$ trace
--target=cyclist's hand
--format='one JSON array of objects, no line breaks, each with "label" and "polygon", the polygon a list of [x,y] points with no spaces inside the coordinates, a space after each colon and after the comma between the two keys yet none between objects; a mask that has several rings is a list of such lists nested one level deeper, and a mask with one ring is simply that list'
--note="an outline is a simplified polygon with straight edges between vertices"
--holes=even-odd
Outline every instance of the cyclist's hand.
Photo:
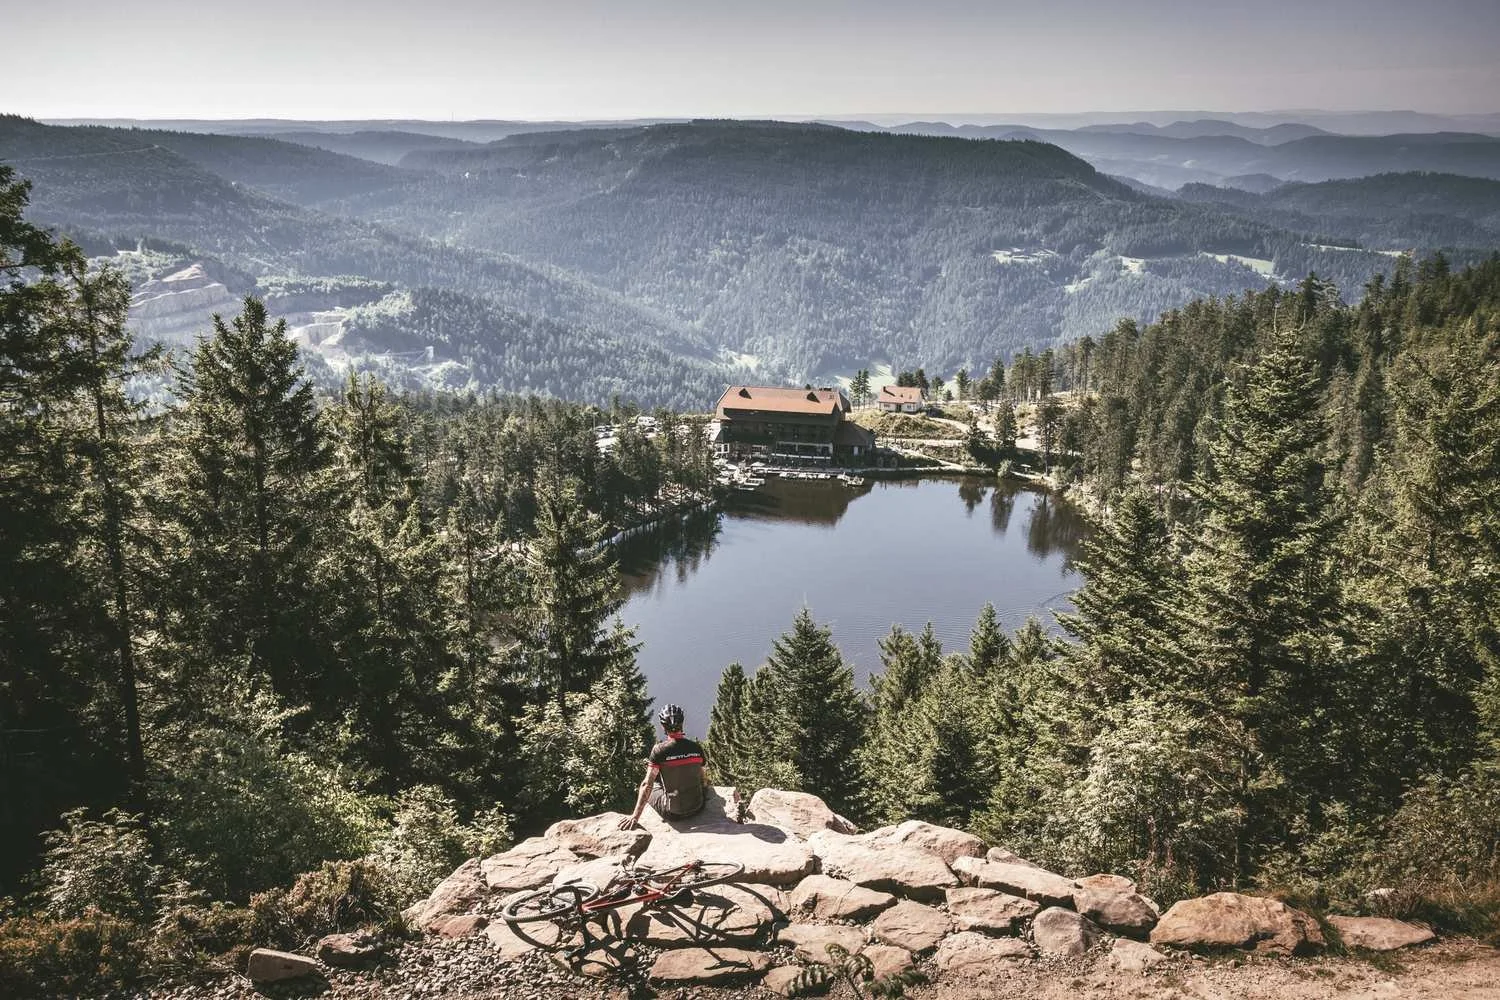
[{"label": "cyclist's hand", "polygon": [[618,825],[620,830],[631,830],[636,828],[637,824],[636,820],[633,817],[627,816],[620,821]]}]

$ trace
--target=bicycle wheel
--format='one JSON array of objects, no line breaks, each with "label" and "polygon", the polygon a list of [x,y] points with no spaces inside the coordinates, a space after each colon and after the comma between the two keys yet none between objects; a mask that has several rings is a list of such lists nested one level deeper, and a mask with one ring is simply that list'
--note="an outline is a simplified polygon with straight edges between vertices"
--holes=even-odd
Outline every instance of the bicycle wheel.
[{"label": "bicycle wheel", "polygon": [[581,904],[592,898],[598,891],[592,886],[580,883],[565,885],[540,889],[517,897],[509,902],[502,911],[502,918],[513,924],[556,919],[569,914],[577,914]]},{"label": "bicycle wheel", "polygon": [[732,881],[744,872],[744,865],[739,863],[723,862],[702,862],[693,870],[687,873],[676,884],[679,890],[687,891]]}]

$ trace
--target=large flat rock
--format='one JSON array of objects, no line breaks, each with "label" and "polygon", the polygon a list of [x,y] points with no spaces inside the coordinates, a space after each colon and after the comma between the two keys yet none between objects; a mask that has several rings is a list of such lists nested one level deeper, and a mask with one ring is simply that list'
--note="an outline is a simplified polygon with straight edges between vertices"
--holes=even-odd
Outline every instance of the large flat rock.
[{"label": "large flat rock", "polygon": [[1389,951],[1424,944],[1434,940],[1436,936],[1430,929],[1403,921],[1388,918],[1329,915],[1328,921],[1338,932],[1339,936],[1346,947],[1376,951]]},{"label": "large flat rock", "polygon": [[1282,954],[1298,954],[1322,948],[1325,942],[1318,924],[1308,915],[1276,900],[1221,891],[1204,897],[1179,901],[1168,910],[1150,933],[1150,943],[1155,946],[1173,946],[1193,950],[1245,949]]},{"label": "large flat rock", "polygon": [[971,931],[962,931],[948,936],[940,943],[934,956],[934,963],[944,979],[965,980],[1003,974],[1009,962],[1030,958],[1031,949],[1022,939],[1010,937],[990,937]]},{"label": "large flat rock", "polygon": [[913,847],[936,855],[951,866],[959,857],[984,857],[987,847],[980,838],[957,829],[937,825],[918,820],[909,820],[893,826],[885,827],[872,831],[867,835],[870,842]]},{"label": "large flat rock", "polygon": [[990,861],[962,856],[955,861],[953,868],[967,883],[984,888],[993,888],[1034,901],[1044,906],[1072,907],[1078,884],[1072,880],[1041,869],[1024,865]]},{"label": "large flat rock", "polygon": [[896,898],[891,894],[868,888],[849,881],[822,874],[813,874],[803,879],[789,894],[788,904],[791,909],[816,921],[864,921],[896,903]]},{"label": "large flat rock", "polygon": [[584,859],[571,850],[543,837],[533,837],[504,852],[483,860],[479,866],[489,890],[496,893],[506,893],[539,887],[552,881],[557,872]]},{"label": "large flat rock", "polygon": [[759,979],[771,966],[772,958],[760,952],[734,948],[717,948],[678,948],[666,951],[657,957],[648,976],[654,982],[727,986]]},{"label": "large flat rock", "polygon": [[827,952],[827,945],[835,944],[852,954],[860,951],[866,943],[866,934],[862,929],[843,925],[825,925],[794,923],[778,930],[778,942],[793,945],[796,957],[805,962],[828,964],[833,961]]},{"label": "large flat rock", "polygon": [[1022,925],[1036,916],[1041,906],[1033,901],[998,890],[978,887],[955,887],[947,890],[946,899],[949,912],[953,915],[955,925],[958,929],[1005,935],[1018,933]]},{"label": "large flat rock", "polygon": [[749,801],[749,813],[755,822],[781,827],[804,839],[819,830],[829,830],[846,834],[856,833],[857,829],[853,823],[832,811],[820,797],[804,792],[765,788],[757,791]]},{"label": "large flat rock", "polygon": [[626,920],[625,929],[627,938],[665,947],[696,945],[706,947],[727,944],[746,945],[769,937],[776,914],[763,898],[749,890],[731,885],[720,885],[694,891],[690,901],[678,904],[659,903],[636,912]]},{"label": "large flat rock", "polygon": [[255,983],[269,983],[315,976],[320,974],[320,965],[316,960],[292,953],[258,947],[249,954],[246,976]]},{"label": "large flat rock", "polygon": [[831,832],[820,832],[812,835],[807,842],[821,866],[823,872],[864,886],[921,900],[935,901],[942,899],[945,888],[958,885],[959,881],[947,864],[938,856],[916,847],[870,839],[870,835],[847,836]]},{"label": "large flat rock", "polygon": [[702,814],[687,819],[667,821],[648,808],[642,817],[642,825],[652,833],[652,840],[640,859],[643,865],[655,868],[667,868],[693,860],[740,863],[745,869],[736,881],[781,886],[793,885],[815,870],[817,862],[809,847],[794,835],[779,827],[760,823],[737,823],[726,815],[726,801],[722,793],[709,796]]},{"label": "large flat rock", "polygon": [[952,917],[942,910],[909,900],[904,900],[881,913],[870,925],[870,934],[874,940],[919,954],[932,950],[952,928]]},{"label": "large flat rock", "polygon": [[652,836],[643,828],[620,830],[619,824],[626,814],[607,812],[589,817],[559,821],[547,829],[543,839],[584,858],[597,858],[609,856],[637,856],[645,850]]}]

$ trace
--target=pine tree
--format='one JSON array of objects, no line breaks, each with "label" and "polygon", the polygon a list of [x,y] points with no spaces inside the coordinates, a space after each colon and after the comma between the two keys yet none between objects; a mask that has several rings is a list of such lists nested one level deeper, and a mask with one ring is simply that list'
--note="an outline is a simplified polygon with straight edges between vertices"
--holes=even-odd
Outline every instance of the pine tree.
[{"label": "pine tree", "polygon": [[753,772],[753,762],[747,759],[750,750],[745,743],[745,716],[748,710],[748,681],[742,665],[736,662],[729,665],[721,674],[705,737],[705,750],[716,779],[725,784],[737,786],[750,784],[746,776]]},{"label": "pine tree", "polygon": [[785,771],[796,778],[797,788],[820,796],[836,811],[849,811],[857,802],[860,778],[854,757],[865,732],[866,706],[854,686],[853,673],[833,643],[830,629],[817,625],[806,607],[795,618],[792,629],[775,640],[772,653],[750,687],[750,715],[757,718],[751,737],[760,741],[755,751],[765,760],[784,762]]},{"label": "pine tree", "polygon": [[1014,407],[1008,400],[1002,400],[999,406],[995,420],[996,431],[995,436],[999,447],[1005,456],[1014,456],[1017,438],[1019,434]]},{"label": "pine tree", "polygon": [[981,677],[988,675],[999,665],[1009,648],[1009,641],[1000,627],[997,613],[992,603],[986,602],[979,615],[971,635],[968,658],[969,670]]},{"label": "pine tree", "polygon": [[247,297],[243,312],[228,323],[216,316],[213,336],[201,342],[178,372],[177,396],[184,402],[175,423],[181,454],[170,470],[170,485],[160,513],[176,522],[184,552],[181,578],[175,587],[177,624],[190,649],[186,658],[245,659],[253,672],[268,675],[285,697],[303,700],[316,690],[320,674],[317,624],[326,617],[312,588],[313,567],[330,533],[328,468],[332,454],[315,416],[313,388],[306,380],[284,320],[270,325],[263,302]]}]

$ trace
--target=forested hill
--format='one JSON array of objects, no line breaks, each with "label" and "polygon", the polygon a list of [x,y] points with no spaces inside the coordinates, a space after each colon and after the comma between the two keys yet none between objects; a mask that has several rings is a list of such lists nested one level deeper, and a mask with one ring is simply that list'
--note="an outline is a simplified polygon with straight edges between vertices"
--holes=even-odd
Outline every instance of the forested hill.
[{"label": "forested hill", "polygon": [[[524,392],[549,384],[570,398],[607,403],[608,397],[586,395],[602,370],[634,386],[640,403],[703,407],[726,375],[698,331],[570,273],[521,261],[512,255],[448,246],[358,220],[338,217],[269,196],[243,178],[259,178],[291,199],[326,191],[334,172],[354,164],[346,192],[402,172],[306,147],[268,140],[99,128],[69,129],[0,115],[0,156],[32,184],[30,217],[71,235],[94,253],[105,254],[145,239],[169,250],[168,264],[144,276],[161,278],[173,268],[204,262],[212,272],[232,274],[232,290],[269,292],[287,280],[335,278],[331,286],[345,285],[347,276],[392,284],[405,294],[430,289],[458,291],[473,310],[438,337],[408,309],[409,297],[397,297],[381,312],[380,337],[348,347],[383,360],[394,350],[437,348],[436,360],[452,362],[439,384]],[[340,309],[336,295],[323,302],[307,300],[298,307],[307,312]],[[661,359],[680,379],[664,382],[646,356]],[[516,333],[546,328],[546,350]],[[547,355],[545,371],[532,372],[520,358]],[[296,178],[306,164],[318,166],[304,183]],[[481,320],[504,314],[507,322],[488,325]],[[146,137],[169,137],[167,142],[141,142]],[[413,317],[413,325],[400,327],[401,317]]]},{"label": "forested hill", "polygon": [[[332,209],[471,246],[496,247],[576,271],[631,298],[663,308],[734,351],[785,361],[796,372],[850,369],[872,358],[953,365],[1105,329],[1121,314],[1145,319],[1195,296],[1263,287],[1267,279],[1226,254],[1276,264],[1285,252],[1299,277],[1307,264],[1303,236],[1204,206],[1171,202],[1137,193],[1055,146],[1034,142],[972,141],[768,123],[701,123],[518,136],[475,150],[415,152],[401,164],[427,171],[394,188],[352,198]],[[1347,260],[1326,262],[1357,285],[1387,261]]]}]

